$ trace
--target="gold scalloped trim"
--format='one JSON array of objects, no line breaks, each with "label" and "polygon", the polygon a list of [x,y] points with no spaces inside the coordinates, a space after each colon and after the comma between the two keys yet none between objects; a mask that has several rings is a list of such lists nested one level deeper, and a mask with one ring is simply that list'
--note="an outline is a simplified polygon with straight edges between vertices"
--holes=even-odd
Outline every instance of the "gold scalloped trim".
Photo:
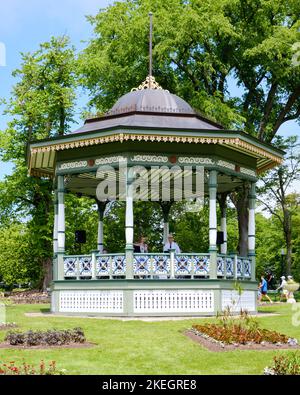
[{"label": "gold scalloped trim", "polygon": [[131,92],[147,89],[160,90],[164,89],[156,82],[156,81],[154,76],[147,76],[145,81],[143,82],[136,88],[131,89]]},{"label": "gold scalloped trim", "polygon": [[[258,147],[256,147],[251,144],[241,140],[239,138],[213,137],[171,136],[150,135],[128,134],[121,133],[115,135],[107,136],[76,141],[56,144],[45,147],[31,148],[31,154],[43,153],[53,151],[59,151],[90,146],[114,142],[133,141],[167,142],[174,143],[201,144],[215,144],[234,145],[265,158],[267,158],[278,164],[282,163],[282,158],[274,155]],[[268,164],[258,170],[258,172],[264,171],[267,168],[273,167],[273,164]],[[33,169],[30,174],[33,174]]]}]

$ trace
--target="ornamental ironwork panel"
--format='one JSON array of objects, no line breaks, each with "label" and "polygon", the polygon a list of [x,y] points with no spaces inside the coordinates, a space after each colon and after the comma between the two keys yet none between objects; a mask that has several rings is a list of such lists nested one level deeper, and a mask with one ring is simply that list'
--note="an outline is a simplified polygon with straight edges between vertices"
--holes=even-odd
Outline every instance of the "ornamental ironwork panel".
[{"label": "ornamental ironwork panel", "polygon": [[64,258],[64,277],[76,277],[77,275],[76,271],[77,272],[76,268],[77,258],[75,257],[67,257],[69,258]]},{"label": "ornamental ironwork panel", "polygon": [[251,277],[251,263],[250,259],[244,259],[243,261],[244,273],[244,277]]},{"label": "ornamental ironwork panel", "polygon": [[208,276],[209,275],[210,263],[209,255],[203,256],[198,256],[196,255],[191,258],[194,270],[194,275]]},{"label": "ornamental ironwork panel", "polygon": [[234,274],[234,258],[232,257],[227,257],[225,258],[226,266],[226,276],[233,276]]},{"label": "ornamental ironwork panel", "polygon": [[90,257],[80,257],[79,260],[79,273],[80,277],[91,277],[92,275],[92,258]]},{"label": "ornamental ironwork panel", "polygon": [[106,277],[110,275],[109,264],[110,266],[110,256],[98,256],[96,262],[96,276],[99,277]]},{"label": "ornamental ironwork panel", "polygon": [[147,255],[139,255],[135,254],[133,263],[134,275],[150,275],[152,266],[151,264],[152,260],[152,257]]},{"label": "ornamental ironwork panel", "polygon": [[175,255],[175,276],[178,275],[189,275],[191,274],[192,266],[192,257],[183,255]]},{"label": "ornamental ironwork panel", "polygon": [[225,262],[225,258],[220,256],[218,257],[217,258],[217,275],[220,276],[224,276]]},{"label": "ornamental ironwork panel", "polygon": [[170,259],[169,255],[162,255],[158,256],[153,256],[153,273],[156,275],[166,275],[170,274]]},{"label": "ornamental ironwork panel", "polygon": [[121,276],[125,276],[126,274],[126,259],[124,255],[116,255],[118,256],[113,256],[113,268],[112,273],[113,271],[113,275]]},{"label": "ornamental ironwork panel", "polygon": [[238,258],[237,261],[237,267],[236,269],[237,277],[242,277],[243,275],[243,260],[240,258]]}]

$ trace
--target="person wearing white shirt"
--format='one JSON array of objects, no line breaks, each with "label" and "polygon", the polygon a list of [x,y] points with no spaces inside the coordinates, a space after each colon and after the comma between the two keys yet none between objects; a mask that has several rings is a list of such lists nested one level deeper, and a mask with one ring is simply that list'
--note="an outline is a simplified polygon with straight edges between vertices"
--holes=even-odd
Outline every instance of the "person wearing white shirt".
[{"label": "person wearing white shirt", "polygon": [[174,252],[180,255],[181,251],[178,245],[174,240],[173,234],[169,234],[168,237],[168,241],[165,243],[163,251],[165,252],[165,253],[170,251],[171,249],[176,251]]},{"label": "person wearing white shirt", "polygon": [[276,291],[281,290],[280,300],[281,302],[282,298],[283,296],[287,301],[288,297],[288,290],[286,288],[287,282],[285,276],[282,276],[281,278],[282,282],[281,280],[281,284],[276,290]]}]

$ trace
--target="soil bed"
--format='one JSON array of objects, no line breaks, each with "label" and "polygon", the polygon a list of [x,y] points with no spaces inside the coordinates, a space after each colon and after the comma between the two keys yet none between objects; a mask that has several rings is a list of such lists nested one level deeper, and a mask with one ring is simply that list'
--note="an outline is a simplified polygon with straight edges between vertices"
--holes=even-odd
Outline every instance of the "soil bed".
[{"label": "soil bed", "polygon": [[196,342],[200,344],[207,349],[214,352],[219,352],[239,350],[288,350],[286,349],[293,350],[300,349],[300,346],[298,345],[293,346],[288,344],[275,344],[266,342],[263,344],[250,343],[246,344],[222,344],[214,341],[202,336],[201,334],[195,334],[193,331],[189,330],[184,333],[184,334],[191,339]]}]

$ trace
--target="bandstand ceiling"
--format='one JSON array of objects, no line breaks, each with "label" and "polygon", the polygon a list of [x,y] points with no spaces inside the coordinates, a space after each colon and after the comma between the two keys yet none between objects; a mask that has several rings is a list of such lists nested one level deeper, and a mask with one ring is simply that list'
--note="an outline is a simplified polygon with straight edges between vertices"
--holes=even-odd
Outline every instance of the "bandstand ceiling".
[{"label": "bandstand ceiling", "polygon": [[[157,172],[151,180],[155,185],[160,185],[157,194],[152,190],[152,196],[150,193],[150,179],[148,183],[148,189],[142,186],[142,190],[138,188],[137,191],[142,201],[143,200],[152,200],[154,195],[159,199],[169,196],[173,198],[175,196],[182,196],[182,188],[180,188],[180,182],[178,181],[181,176],[175,174],[175,175],[171,180],[170,184],[164,182],[162,191],[161,183],[163,175]],[[97,187],[100,181],[96,176],[96,173],[89,172],[81,174],[69,176],[66,179],[66,190],[72,193],[92,197],[96,197],[96,193]],[[224,174],[218,174],[218,193],[230,192],[242,186],[244,180]],[[116,173],[117,179],[125,186],[125,178],[117,170]],[[208,194],[208,184],[207,177],[205,177],[204,192],[207,197]],[[114,178],[108,176],[107,181],[114,182]],[[193,177],[193,190],[195,190],[195,177]],[[119,190],[119,181],[117,183],[117,196],[119,196],[118,192]]]}]

